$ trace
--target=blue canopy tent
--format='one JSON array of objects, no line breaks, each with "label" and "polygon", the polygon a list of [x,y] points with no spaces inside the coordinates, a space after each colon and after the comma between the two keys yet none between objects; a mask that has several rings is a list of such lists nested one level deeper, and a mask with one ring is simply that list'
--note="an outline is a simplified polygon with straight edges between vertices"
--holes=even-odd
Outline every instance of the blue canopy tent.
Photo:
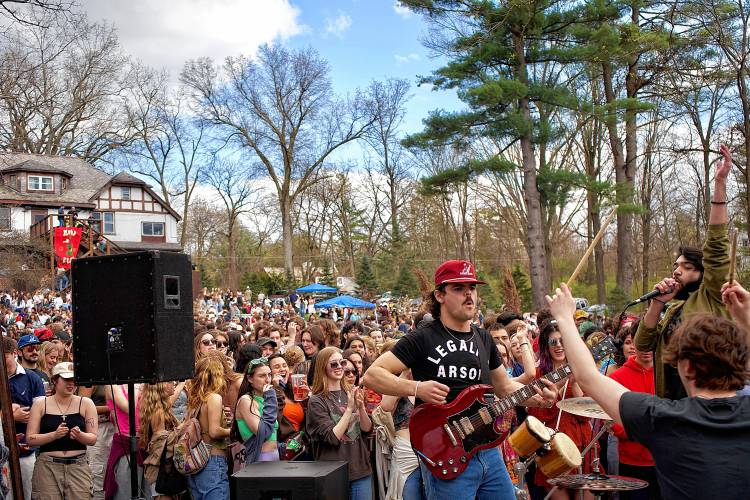
[{"label": "blue canopy tent", "polygon": [[355,309],[375,309],[375,304],[347,295],[341,295],[327,300],[315,303],[315,307],[318,308],[343,307]]},{"label": "blue canopy tent", "polygon": [[319,284],[313,283],[297,289],[295,290],[299,293],[327,293],[336,292],[337,288]]}]

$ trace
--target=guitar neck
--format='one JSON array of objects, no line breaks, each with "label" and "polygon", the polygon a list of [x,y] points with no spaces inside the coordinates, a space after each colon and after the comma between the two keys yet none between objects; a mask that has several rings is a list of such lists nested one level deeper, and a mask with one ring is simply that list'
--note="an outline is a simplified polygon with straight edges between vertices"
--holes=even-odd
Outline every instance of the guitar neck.
[{"label": "guitar neck", "polygon": [[543,379],[555,383],[565,379],[572,374],[571,367],[567,364],[545,375],[516,391],[496,401],[492,406],[496,408],[499,412],[503,412],[508,409],[520,405],[535,394],[534,386],[542,390],[546,386],[540,381]]}]

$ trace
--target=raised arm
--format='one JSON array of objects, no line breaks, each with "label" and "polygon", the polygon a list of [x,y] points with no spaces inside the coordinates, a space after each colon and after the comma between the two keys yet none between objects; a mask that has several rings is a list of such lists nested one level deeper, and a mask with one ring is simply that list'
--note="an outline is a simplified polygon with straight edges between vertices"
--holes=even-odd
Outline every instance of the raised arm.
[{"label": "raised arm", "polygon": [[714,182],[714,190],[711,202],[711,207],[709,217],[709,225],[727,224],[729,221],[728,217],[726,189],[728,175],[731,169],[732,163],[731,153],[726,145],[721,145],[720,150],[722,155],[722,159],[718,161]]},{"label": "raised arm", "polygon": [[521,362],[524,369],[524,373],[514,379],[520,383],[525,384],[532,382],[536,374],[536,366],[528,336],[528,327],[524,324],[516,334],[521,352]]},{"label": "raised arm", "polygon": [[573,317],[575,312],[575,303],[569,288],[563,283],[556,291],[554,297],[547,296],[546,299],[554,316],[558,323],[558,327],[561,333],[567,359],[573,371],[576,381],[584,392],[592,397],[616,423],[622,423],[620,416],[619,405],[621,395],[629,391],[617,382],[603,375],[599,372],[593,359],[583,340],[579,336]]}]

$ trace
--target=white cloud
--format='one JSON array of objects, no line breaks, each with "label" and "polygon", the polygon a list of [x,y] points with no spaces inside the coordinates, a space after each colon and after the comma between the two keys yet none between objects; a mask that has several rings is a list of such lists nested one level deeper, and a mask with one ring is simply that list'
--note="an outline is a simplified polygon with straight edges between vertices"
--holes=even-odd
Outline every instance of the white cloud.
[{"label": "white cloud", "polygon": [[350,16],[343,12],[339,11],[338,17],[332,18],[326,18],[326,33],[332,34],[340,38],[341,38],[346,31],[350,28],[352,24],[352,20]]},{"label": "white cloud", "polygon": [[92,20],[107,20],[117,27],[121,44],[128,53],[149,65],[169,69],[174,79],[187,59],[208,56],[220,60],[229,55],[253,55],[260,45],[279,39],[285,39],[305,32],[309,29],[299,22],[300,11],[287,0],[266,0],[255,2],[244,0],[182,0],[175,2],[144,0],[81,0],[80,4]]},{"label": "white cloud", "polygon": [[419,55],[415,53],[410,53],[406,55],[395,54],[394,57],[398,66],[402,65],[407,64],[412,61],[416,61],[420,59]]},{"label": "white cloud", "polygon": [[396,0],[393,5],[393,8],[396,14],[405,19],[412,17],[413,13],[409,8],[403,5],[400,1]]}]

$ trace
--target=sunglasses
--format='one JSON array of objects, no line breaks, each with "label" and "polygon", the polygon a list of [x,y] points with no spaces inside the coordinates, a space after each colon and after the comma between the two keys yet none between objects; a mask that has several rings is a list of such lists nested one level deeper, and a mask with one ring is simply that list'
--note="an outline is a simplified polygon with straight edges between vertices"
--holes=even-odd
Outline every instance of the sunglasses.
[{"label": "sunglasses", "polygon": [[216,343],[216,341],[212,339],[204,339],[206,340],[202,340],[201,343],[206,346],[215,345]]},{"label": "sunglasses", "polygon": [[344,372],[345,375],[356,375],[356,371],[353,369],[345,369]]},{"label": "sunglasses", "polygon": [[550,338],[547,343],[549,347],[563,346],[563,342],[562,338],[553,338],[555,339]]},{"label": "sunglasses", "polygon": [[215,343],[218,348],[228,347],[229,345],[229,343],[228,342],[216,341]]},{"label": "sunglasses", "polygon": [[340,360],[334,360],[329,362],[329,366],[333,369],[343,368],[345,366],[343,360],[339,361]]},{"label": "sunglasses", "polygon": [[39,351],[40,349],[41,348],[37,345],[29,345],[31,346],[26,346],[22,349],[25,351]]}]

